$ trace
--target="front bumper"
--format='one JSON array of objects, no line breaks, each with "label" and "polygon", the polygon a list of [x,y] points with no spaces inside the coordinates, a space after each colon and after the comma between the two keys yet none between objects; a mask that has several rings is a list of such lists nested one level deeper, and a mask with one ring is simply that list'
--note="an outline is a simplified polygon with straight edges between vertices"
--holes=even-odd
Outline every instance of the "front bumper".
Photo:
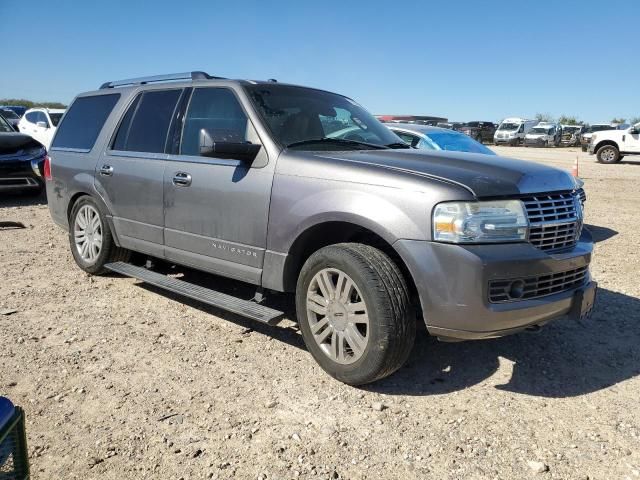
[{"label": "front bumper", "polygon": [[524,146],[531,147],[544,147],[546,142],[547,143],[549,142],[545,140],[540,138],[530,139],[532,138],[525,138],[523,144]]},{"label": "front bumper", "polygon": [[417,288],[425,322],[429,331],[432,335],[448,339],[478,339],[504,336],[531,327],[541,326],[552,320],[570,313],[575,304],[576,291],[591,283],[590,274],[586,275],[584,284],[579,287],[538,298],[500,303],[489,303],[489,282],[493,280],[517,279],[563,272],[589,266],[593,245],[590,233],[583,229],[582,236],[574,248],[568,252],[553,254],[546,253],[527,243],[491,245],[454,245],[423,241],[401,240],[394,245],[409,269]]},{"label": "front bumper", "polygon": [[595,145],[593,143],[589,143],[587,147],[587,150],[589,154],[594,154],[595,152]]},{"label": "front bumper", "polygon": [[519,139],[517,137],[505,138],[495,138],[494,136],[494,143],[495,145],[506,144],[513,145],[517,143]]}]

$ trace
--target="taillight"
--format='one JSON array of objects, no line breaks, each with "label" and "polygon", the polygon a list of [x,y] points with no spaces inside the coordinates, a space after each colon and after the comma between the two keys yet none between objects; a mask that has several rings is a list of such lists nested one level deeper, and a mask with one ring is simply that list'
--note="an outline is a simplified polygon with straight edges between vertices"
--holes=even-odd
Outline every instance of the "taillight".
[{"label": "taillight", "polygon": [[46,181],[51,181],[52,179],[51,171],[50,158],[47,154],[44,160],[44,177]]}]

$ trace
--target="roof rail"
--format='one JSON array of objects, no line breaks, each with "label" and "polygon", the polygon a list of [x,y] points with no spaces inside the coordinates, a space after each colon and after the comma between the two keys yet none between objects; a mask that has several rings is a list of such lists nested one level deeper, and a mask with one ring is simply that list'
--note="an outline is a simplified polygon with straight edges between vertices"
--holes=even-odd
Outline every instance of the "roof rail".
[{"label": "roof rail", "polygon": [[193,71],[191,72],[187,72],[181,73],[160,75],[134,78],[115,81],[110,82],[106,82],[100,86],[100,89],[112,88],[129,85],[141,85],[151,83],[184,80],[222,79],[225,77],[220,77],[212,76],[202,71]]}]

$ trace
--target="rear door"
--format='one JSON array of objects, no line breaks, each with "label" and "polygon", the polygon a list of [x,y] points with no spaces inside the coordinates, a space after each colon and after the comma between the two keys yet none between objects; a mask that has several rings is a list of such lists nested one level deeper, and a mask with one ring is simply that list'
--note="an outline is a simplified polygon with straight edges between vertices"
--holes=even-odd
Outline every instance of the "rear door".
[{"label": "rear door", "polygon": [[164,176],[165,215],[164,220],[166,257],[178,263],[256,284],[260,284],[266,243],[268,217],[273,170],[265,167],[269,162],[263,145],[255,161],[250,164],[234,158],[212,158],[199,155],[199,133],[204,128],[215,141],[262,143],[234,90],[227,87],[194,87],[180,128],[175,133],[181,139],[166,165]]},{"label": "rear door", "polygon": [[39,141],[38,136],[38,132],[36,124],[38,120],[39,115],[39,111],[32,111],[25,114],[24,118],[20,126],[20,132],[31,136],[35,139]]},{"label": "rear door", "polygon": [[177,113],[177,105],[184,92],[182,88],[148,90],[140,93],[132,101],[122,119],[110,144],[96,165],[95,179],[96,187],[101,193],[112,215],[116,233],[123,247],[161,257],[164,255],[163,225],[164,221],[163,200],[163,179],[169,128],[174,117]]}]

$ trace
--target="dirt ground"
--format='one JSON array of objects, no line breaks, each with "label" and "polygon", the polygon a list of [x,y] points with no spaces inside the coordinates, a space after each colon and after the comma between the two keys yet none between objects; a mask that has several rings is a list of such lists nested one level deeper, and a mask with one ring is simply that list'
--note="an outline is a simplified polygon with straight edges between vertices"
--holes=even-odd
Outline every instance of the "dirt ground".
[{"label": "dirt ground", "polygon": [[[236,478],[241,479],[340,478],[347,479],[633,479],[640,478],[640,286],[639,281],[640,158],[619,165],[602,165],[575,149],[496,148],[501,153],[569,169],[578,154],[588,197],[585,219],[597,242],[591,270],[600,287],[595,315],[583,325],[559,319],[536,334],[523,334],[496,340],[450,344],[437,342],[421,331],[408,364],[390,378],[364,388],[351,388],[331,379],[313,362],[292,322],[271,328],[191,302],[182,303],[178,298],[124,277],[89,277],[74,265],[65,233],[51,223],[45,201],[18,197],[0,198],[0,219],[24,222],[26,229],[0,229],[0,310],[15,309],[16,313],[0,316],[0,393],[26,409],[32,479]],[[192,280],[249,296],[249,290],[234,282],[187,272]],[[293,312],[288,296],[270,297],[267,303]]]}]

